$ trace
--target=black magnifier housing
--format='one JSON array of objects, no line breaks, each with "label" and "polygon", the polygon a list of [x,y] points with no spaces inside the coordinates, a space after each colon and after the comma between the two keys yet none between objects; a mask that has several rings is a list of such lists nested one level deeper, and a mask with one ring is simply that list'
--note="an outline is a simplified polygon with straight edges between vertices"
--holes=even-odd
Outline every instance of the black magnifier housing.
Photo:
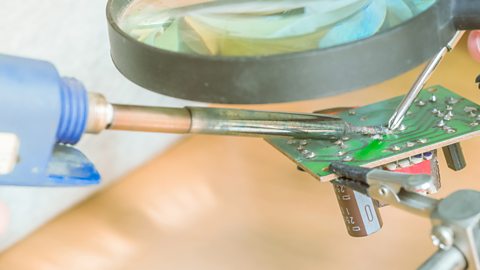
[{"label": "black magnifier housing", "polygon": [[434,55],[449,42],[458,30],[467,30],[480,29],[480,0],[438,0],[431,7],[414,17],[388,30],[362,40],[323,49],[317,49],[300,52],[263,56],[214,56],[187,54],[163,50],[138,41],[119,28],[118,19],[132,0],[108,0],[107,12],[112,59],[118,70],[131,81],[149,90],[177,98],[214,103],[242,104],[288,102],[336,95],[384,81],[403,73],[423,63]]}]

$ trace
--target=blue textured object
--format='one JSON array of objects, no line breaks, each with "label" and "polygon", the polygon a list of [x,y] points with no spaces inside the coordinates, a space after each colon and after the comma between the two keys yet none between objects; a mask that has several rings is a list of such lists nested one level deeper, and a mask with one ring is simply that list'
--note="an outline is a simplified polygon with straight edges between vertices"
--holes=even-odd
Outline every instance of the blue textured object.
[{"label": "blue textured object", "polygon": [[100,177],[95,167],[82,153],[75,148],[63,145],[56,145],[51,159],[48,165],[47,172],[49,179],[53,184],[58,186],[87,185],[95,184],[99,183]]},{"label": "blue textured object", "polygon": [[66,144],[74,144],[80,139],[84,131],[88,114],[88,102],[85,89],[79,82],[73,79],[67,79],[61,78],[53,65],[47,62],[3,55],[0,54],[0,133],[15,134],[20,142],[18,163],[10,174],[0,175],[0,184],[7,185],[42,186],[69,186],[95,184],[99,182],[100,176],[92,163],[81,152]]},{"label": "blue textured object", "polygon": [[67,144],[76,144],[81,138],[84,132],[87,123],[88,111],[88,101],[87,92],[82,84],[78,80],[71,78],[63,78],[60,84],[61,110],[60,121],[57,133],[57,142]]}]

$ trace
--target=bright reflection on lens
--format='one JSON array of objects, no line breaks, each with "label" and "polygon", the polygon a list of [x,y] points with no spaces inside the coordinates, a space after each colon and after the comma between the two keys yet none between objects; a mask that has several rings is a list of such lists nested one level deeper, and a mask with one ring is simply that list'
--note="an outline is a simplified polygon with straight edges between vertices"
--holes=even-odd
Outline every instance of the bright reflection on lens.
[{"label": "bright reflection on lens", "polygon": [[308,0],[300,1],[276,0],[259,1],[243,0],[235,1],[169,0],[164,1],[148,0],[138,0],[132,2],[118,19],[119,26],[134,38],[146,44],[166,50],[191,54],[237,56],[246,56],[267,55],[296,52],[321,48],[325,48],[347,43],[366,38],[406,21],[430,7],[436,0]]}]

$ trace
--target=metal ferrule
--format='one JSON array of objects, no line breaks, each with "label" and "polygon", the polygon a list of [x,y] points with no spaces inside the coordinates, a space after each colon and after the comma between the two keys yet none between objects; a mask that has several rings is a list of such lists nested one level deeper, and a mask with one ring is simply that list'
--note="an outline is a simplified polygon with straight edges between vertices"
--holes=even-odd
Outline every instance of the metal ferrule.
[{"label": "metal ferrule", "polygon": [[111,124],[113,117],[113,109],[112,105],[108,102],[104,96],[98,93],[88,93],[88,115],[86,128],[85,132],[90,133],[97,134],[104,130]]}]

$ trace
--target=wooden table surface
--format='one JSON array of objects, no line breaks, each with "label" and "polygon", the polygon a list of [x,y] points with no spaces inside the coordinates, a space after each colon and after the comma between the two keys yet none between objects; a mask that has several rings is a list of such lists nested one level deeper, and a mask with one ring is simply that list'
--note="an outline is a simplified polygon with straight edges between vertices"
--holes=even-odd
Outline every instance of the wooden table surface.
[{"label": "wooden table surface", "polygon": [[[434,250],[429,239],[430,224],[427,220],[390,207],[381,208],[385,228],[368,238],[351,238],[346,233],[331,185],[321,184],[308,175],[296,170],[295,165],[261,139],[212,136],[193,136],[188,137],[106,189],[52,221],[24,240],[0,255],[0,269],[70,270],[151,269],[413,269],[425,260]],[[334,106],[358,106],[404,93],[412,83],[419,68],[395,79],[370,88],[327,99],[288,104],[255,106],[259,109],[273,109],[308,112]],[[441,84],[475,101],[480,102],[480,92],[472,82],[480,70],[480,65],[469,58],[463,42],[446,60],[432,79],[431,84]],[[479,166],[475,163],[480,160],[480,139],[472,139],[462,144],[469,166],[461,172],[451,172],[440,157],[444,189],[436,196],[442,196],[460,188],[480,189]]]}]

